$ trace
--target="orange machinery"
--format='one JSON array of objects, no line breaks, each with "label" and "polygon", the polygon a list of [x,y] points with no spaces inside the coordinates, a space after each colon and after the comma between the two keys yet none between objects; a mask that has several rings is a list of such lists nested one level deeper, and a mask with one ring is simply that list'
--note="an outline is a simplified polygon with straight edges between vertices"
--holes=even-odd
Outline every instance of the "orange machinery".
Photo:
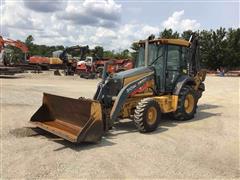
[{"label": "orange machinery", "polygon": [[16,40],[6,39],[5,41],[1,35],[0,37],[0,52],[4,49],[5,45],[8,45],[16,47],[22,50],[22,52],[26,53],[28,52],[28,48],[25,44],[18,40],[14,41]]},{"label": "orange machinery", "polygon": [[[23,43],[21,41],[17,40],[16,41],[11,39],[3,39],[2,35],[1,37],[0,35],[0,53],[2,53],[6,45],[12,46],[15,47],[19,49],[24,53],[25,53],[25,62],[26,60],[26,55],[28,51],[28,47]],[[8,67],[8,65],[9,65],[4,56],[2,56],[2,61],[0,65],[0,75],[14,75],[16,73],[22,73],[23,71],[24,70],[20,67]]]},{"label": "orange machinery", "polygon": [[132,60],[128,59],[103,59],[101,60],[94,60],[96,61],[91,60],[91,63],[89,60],[83,61],[77,65],[76,72],[78,74],[82,77],[93,78],[98,74],[100,77],[103,71],[104,65],[107,61],[112,61],[113,63],[108,65],[108,67],[107,72],[110,74],[126,70],[131,69],[133,68],[133,64]]}]

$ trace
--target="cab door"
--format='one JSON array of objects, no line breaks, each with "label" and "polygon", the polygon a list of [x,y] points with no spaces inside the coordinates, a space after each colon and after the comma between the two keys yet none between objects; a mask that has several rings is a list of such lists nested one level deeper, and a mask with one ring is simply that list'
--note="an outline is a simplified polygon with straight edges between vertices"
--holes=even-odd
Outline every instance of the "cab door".
[{"label": "cab door", "polygon": [[155,80],[158,93],[159,92],[164,92],[165,90],[165,73],[164,69],[165,63],[164,64],[165,58],[166,45],[149,44],[148,55],[149,62],[148,64],[154,67],[156,75]]},{"label": "cab door", "polygon": [[177,80],[181,73],[180,72],[181,67],[182,51],[182,47],[180,46],[172,45],[168,45],[167,48],[166,63],[165,78],[166,76],[165,83],[165,91],[168,92],[172,92],[173,89]]}]

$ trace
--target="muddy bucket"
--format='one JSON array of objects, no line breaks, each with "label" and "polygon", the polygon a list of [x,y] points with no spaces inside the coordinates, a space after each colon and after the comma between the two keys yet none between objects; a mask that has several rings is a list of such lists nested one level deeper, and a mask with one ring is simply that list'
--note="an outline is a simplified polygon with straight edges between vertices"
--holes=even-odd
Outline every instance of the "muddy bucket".
[{"label": "muddy bucket", "polygon": [[101,104],[97,101],[82,98],[80,99],[75,99],[53,95],[44,93],[42,106],[38,109],[36,113],[32,116],[30,121],[38,127],[54,134],[65,139],[75,143],[86,142],[96,142],[100,140],[102,136],[103,132],[103,126]]}]

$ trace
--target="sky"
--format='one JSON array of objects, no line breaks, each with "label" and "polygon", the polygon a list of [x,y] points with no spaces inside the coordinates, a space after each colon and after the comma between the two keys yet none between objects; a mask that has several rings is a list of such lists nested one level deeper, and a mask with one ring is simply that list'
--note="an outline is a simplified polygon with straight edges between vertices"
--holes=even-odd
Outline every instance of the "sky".
[{"label": "sky", "polygon": [[18,39],[24,41],[28,35],[32,35],[36,44],[73,46],[74,45],[88,45],[92,48],[99,45],[109,50],[122,50],[130,47],[133,41],[145,39],[152,34],[158,35],[164,28],[170,28],[181,33],[185,30],[192,30],[194,31],[206,29],[206,30],[215,29],[220,27],[229,28],[240,28],[240,0],[231,0],[227,1],[221,0],[163,0],[104,0],[1,0],[0,9],[1,13],[0,20],[1,29],[0,34],[5,38]]}]

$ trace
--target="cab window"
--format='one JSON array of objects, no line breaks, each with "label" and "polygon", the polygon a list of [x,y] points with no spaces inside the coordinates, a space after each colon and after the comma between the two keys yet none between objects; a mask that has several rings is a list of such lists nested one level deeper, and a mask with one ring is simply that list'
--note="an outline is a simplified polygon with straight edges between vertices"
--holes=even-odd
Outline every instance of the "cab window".
[{"label": "cab window", "polygon": [[180,56],[181,58],[180,54],[181,56],[180,49],[181,51],[180,47],[181,48],[180,46],[169,45],[168,48],[167,66],[167,70],[171,70],[178,71],[180,68]]}]

